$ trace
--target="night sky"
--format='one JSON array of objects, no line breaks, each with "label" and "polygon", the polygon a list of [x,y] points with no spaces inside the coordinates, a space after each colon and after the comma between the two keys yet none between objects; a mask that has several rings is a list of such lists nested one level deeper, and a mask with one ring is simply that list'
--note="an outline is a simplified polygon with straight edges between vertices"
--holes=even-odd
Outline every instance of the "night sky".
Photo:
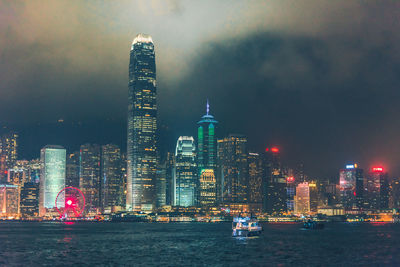
[{"label": "night sky", "polygon": [[232,133],[241,133],[248,136],[250,150],[259,151],[274,144],[281,149],[283,161],[294,167],[298,163],[304,163],[306,172],[312,178],[326,179],[338,176],[338,170],[350,162],[358,162],[365,170],[375,164],[383,165],[393,177],[400,174],[400,1],[369,1],[327,0],[289,1],[283,0],[255,1],[0,1],[0,125],[17,129],[20,134],[20,158],[37,158],[41,147],[47,144],[64,145],[71,152],[86,142],[105,144],[112,141],[126,149],[126,125],[129,53],[132,40],[138,32],[152,35],[156,50],[161,151],[172,150],[179,135],[196,135],[196,123],[205,112],[207,97],[210,102],[210,111],[220,123],[219,137]]}]

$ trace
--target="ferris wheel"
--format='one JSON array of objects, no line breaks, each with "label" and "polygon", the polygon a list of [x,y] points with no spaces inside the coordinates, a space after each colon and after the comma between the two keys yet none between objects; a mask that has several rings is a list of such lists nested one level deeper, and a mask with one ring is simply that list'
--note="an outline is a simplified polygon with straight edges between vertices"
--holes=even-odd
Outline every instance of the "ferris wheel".
[{"label": "ferris wheel", "polygon": [[55,206],[60,215],[60,219],[72,219],[81,217],[85,207],[85,198],[81,190],[77,188],[73,187],[66,187],[60,191],[57,196],[55,202]]}]

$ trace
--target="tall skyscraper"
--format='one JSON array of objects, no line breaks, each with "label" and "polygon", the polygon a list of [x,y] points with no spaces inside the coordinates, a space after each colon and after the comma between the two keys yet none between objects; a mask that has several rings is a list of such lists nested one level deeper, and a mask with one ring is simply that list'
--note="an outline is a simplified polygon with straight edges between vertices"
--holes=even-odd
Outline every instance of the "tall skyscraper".
[{"label": "tall skyscraper", "polygon": [[156,69],[154,45],[151,36],[143,34],[138,34],[134,39],[131,48],[130,54],[129,77],[129,93],[128,116],[127,173],[127,187],[126,210],[139,210],[141,209],[152,210],[155,203],[155,187],[157,164],[157,157],[156,134],[157,130]]},{"label": "tall skyscraper", "polygon": [[250,203],[254,203],[261,204],[262,202],[262,176],[263,178],[262,161],[259,153],[249,153],[248,156],[248,160],[249,188],[249,201]]},{"label": "tall skyscraper", "polygon": [[174,198],[175,200],[174,205],[187,207],[196,205],[196,191],[198,183],[197,174],[197,169],[195,153],[195,142],[193,137],[186,136],[182,136],[178,138],[176,147],[175,156],[175,176],[174,180],[175,188]]},{"label": "tall skyscraper", "polygon": [[80,152],[75,152],[67,155],[66,164],[66,186],[68,187],[72,187],[79,188],[80,177],[79,174],[79,168]]},{"label": "tall skyscraper", "polygon": [[166,195],[167,191],[166,189],[167,181],[166,166],[166,162],[161,163],[158,166],[157,170],[156,189],[156,207],[161,207],[165,205],[166,205]]},{"label": "tall skyscraper", "polygon": [[389,208],[389,188],[388,173],[384,171],[383,167],[373,167],[369,173],[364,177],[365,197],[364,195],[367,204],[367,208],[374,210],[383,210]]},{"label": "tall skyscraper", "polygon": [[18,142],[17,144],[18,135],[16,132],[10,131],[10,132],[3,134],[0,139],[0,182],[2,179],[3,183],[7,178],[8,170],[9,169],[13,168],[17,160],[17,154]]},{"label": "tall skyscraper", "polygon": [[85,207],[86,214],[89,212],[94,213],[98,212],[101,205],[101,198],[100,163],[100,159],[101,155],[100,150],[100,146],[95,144],[85,144],[80,147],[80,189],[84,195],[86,200]]},{"label": "tall skyscraper", "polygon": [[340,183],[340,195],[342,204],[344,208],[349,209],[358,209],[363,207],[363,199],[364,185],[363,187],[364,181],[363,171],[360,167],[359,169],[357,164],[348,164],[345,169],[341,169],[339,177]]},{"label": "tall skyscraper", "polygon": [[118,206],[122,206],[123,192],[123,180],[121,174],[121,155],[120,148],[113,144],[102,145],[101,174],[102,202],[102,206],[103,210],[112,211],[112,208]]},{"label": "tall skyscraper", "polygon": [[279,214],[283,213],[287,211],[287,202],[286,179],[282,166],[280,158],[280,152],[278,148],[274,147],[270,148],[267,148],[263,154],[263,169],[264,173],[263,178],[263,210],[268,213],[273,214]]},{"label": "tall skyscraper", "polygon": [[[62,146],[48,145],[41,149],[41,167],[39,199],[39,214],[41,217],[46,215],[47,211],[54,212],[55,205],[55,201],[58,194],[65,186],[66,162],[66,150]],[[63,203],[60,203],[60,207],[62,207]]]},{"label": "tall skyscraper", "polygon": [[218,123],[214,118],[209,112],[209,104],[207,99],[206,114],[202,116],[201,120],[197,123],[198,125],[197,154],[198,176],[201,177],[204,170],[207,169],[208,173],[205,177],[209,177],[212,169],[213,171],[214,179],[216,179],[216,199],[220,189],[221,182],[219,176],[215,177],[217,173],[217,143],[216,130]]},{"label": "tall skyscraper", "polygon": [[173,205],[174,203],[174,197],[175,189],[174,184],[175,172],[174,174],[175,166],[175,154],[171,152],[167,152],[165,164],[166,185],[166,205]]},{"label": "tall skyscraper", "polygon": [[220,172],[219,175],[221,183],[222,201],[224,203],[244,203],[248,202],[248,184],[247,139],[245,136],[232,134],[222,139],[218,140],[218,164]]}]

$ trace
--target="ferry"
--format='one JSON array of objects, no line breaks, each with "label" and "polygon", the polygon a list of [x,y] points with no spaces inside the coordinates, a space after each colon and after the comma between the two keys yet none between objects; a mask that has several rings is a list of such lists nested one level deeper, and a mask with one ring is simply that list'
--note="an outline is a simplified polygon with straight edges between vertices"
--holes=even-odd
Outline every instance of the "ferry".
[{"label": "ferry", "polygon": [[307,220],[303,223],[303,227],[300,229],[305,230],[317,230],[322,229],[324,228],[324,224],[322,223],[317,222],[310,219]]},{"label": "ferry", "polygon": [[258,236],[260,235],[262,231],[262,227],[259,225],[259,221],[255,218],[247,217],[235,217],[233,220],[232,227],[233,233],[231,234],[235,237],[245,237]]}]

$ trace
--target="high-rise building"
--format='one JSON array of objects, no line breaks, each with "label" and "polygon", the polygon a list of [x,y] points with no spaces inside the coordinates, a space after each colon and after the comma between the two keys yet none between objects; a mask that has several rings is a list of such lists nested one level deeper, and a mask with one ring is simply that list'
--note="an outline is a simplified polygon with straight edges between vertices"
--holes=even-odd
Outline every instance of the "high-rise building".
[{"label": "high-rise building", "polygon": [[203,169],[210,169],[214,170],[214,174],[216,172],[217,160],[217,147],[216,128],[218,123],[210,113],[209,115],[209,104],[207,100],[207,105],[206,114],[202,116],[201,120],[198,123],[198,132],[197,155],[197,160],[198,164],[199,174],[201,173]]},{"label": "high-rise building", "polygon": [[25,160],[17,160],[12,168],[8,169],[7,174],[7,182],[11,184],[15,184],[21,186],[26,182],[29,182],[30,178],[29,171],[29,161]]},{"label": "high-rise building", "polygon": [[122,205],[122,209],[125,209],[126,205],[127,184],[127,157],[126,153],[121,153],[121,168],[120,166],[121,172],[121,177],[123,184],[123,188],[122,201],[121,199]]},{"label": "high-rise building", "polygon": [[166,162],[161,163],[163,164],[160,163],[157,169],[156,189],[156,207],[161,207],[165,205],[166,205],[166,187],[167,183],[166,172]]},{"label": "high-rise building", "polygon": [[383,210],[389,208],[389,188],[388,173],[384,171],[383,167],[373,167],[370,172],[366,175],[364,179],[365,194],[366,204],[367,202],[366,208],[374,210]]},{"label": "high-rise building", "polygon": [[247,150],[247,138],[242,135],[236,135],[232,134],[222,139],[218,140],[218,164],[220,172],[219,176],[221,181],[222,203],[248,203],[248,166],[247,157],[248,159]]},{"label": "high-rise building", "polygon": [[27,182],[22,186],[20,194],[20,211],[22,218],[27,219],[37,217],[39,214],[39,184],[34,182]]},{"label": "high-rise building", "polygon": [[295,203],[294,208],[294,212],[297,214],[306,214],[315,213],[317,212],[318,204],[318,194],[317,187],[316,183],[312,183],[304,182],[303,183],[299,183],[296,188],[296,194],[294,197],[294,201]]},{"label": "high-rise building", "polygon": [[0,181],[5,181],[7,178],[8,169],[9,169],[13,168],[17,160],[17,154],[18,142],[17,144],[18,135],[16,132],[10,131],[10,132],[3,134],[0,139]]},{"label": "high-rise building", "polygon": [[357,164],[348,164],[345,169],[340,169],[340,175],[339,179],[340,183],[340,189],[341,201],[345,209],[359,209],[363,207],[363,194],[364,190],[363,181],[363,171],[360,167],[359,169]]},{"label": "high-rise building", "polygon": [[400,208],[400,178],[396,177],[394,178],[392,178],[390,182],[389,199],[389,208],[399,210]]},{"label": "high-rise building", "polygon": [[86,213],[97,213],[101,205],[101,192],[100,169],[100,156],[101,158],[100,150],[100,146],[95,144],[85,144],[80,147],[80,179],[79,186],[86,200],[85,205],[85,209]]},{"label": "high-rise building", "polygon": [[[66,150],[62,146],[48,145],[41,149],[41,172],[40,176],[39,199],[39,214],[41,217],[45,216],[49,211],[49,215],[54,212],[56,198],[58,194],[65,186],[66,162]],[[65,203],[59,203],[61,208]]]},{"label": "high-rise building", "polygon": [[112,144],[108,144],[102,146],[101,172],[102,204],[103,209],[111,212],[113,207],[120,207],[124,204],[122,202],[123,196],[123,182],[121,174],[121,155],[120,148],[116,145]]},{"label": "high-rise building", "polygon": [[214,207],[216,204],[217,200],[216,183],[215,174],[213,169],[204,169],[200,175],[199,184],[199,205],[202,207]]},{"label": "high-rise building", "polygon": [[31,182],[39,184],[40,180],[41,164],[41,163],[40,159],[34,159],[30,161],[29,162],[28,166],[29,170],[29,182]]},{"label": "high-rise building", "polygon": [[131,48],[130,54],[129,79],[128,129],[127,158],[127,185],[126,210],[152,210],[155,203],[155,187],[157,164],[157,148],[156,143],[157,121],[157,116],[156,67],[154,45],[152,39],[149,35],[139,34],[134,38]]},{"label": "high-rise building", "polygon": [[175,172],[174,170],[175,178],[174,177],[175,190],[174,205],[187,207],[196,205],[196,191],[198,182],[197,177],[197,171],[195,148],[195,142],[193,137],[186,136],[182,136],[178,138],[175,153]]},{"label": "high-rise building", "polygon": [[249,202],[252,203],[256,203],[261,204],[262,202],[262,176],[263,178],[262,161],[259,153],[249,153],[248,156],[248,160],[249,188]]},{"label": "high-rise building", "polygon": [[280,153],[279,148],[273,147],[271,148],[267,148],[263,154],[263,172],[264,170],[263,179],[263,210],[268,213],[273,214],[279,214],[283,213],[287,211],[287,201],[286,180],[280,159]]},{"label": "high-rise building", "polygon": [[287,211],[290,212],[294,212],[294,207],[295,203],[294,202],[294,198],[296,194],[296,184],[295,177],[293,176],[288,176],[286,179],[286,183],[287,201],[286,199],[287,207]]},{"label": "high-rise building", "polygon": [[174,174],[175,168],[175,154],[171,152],[167,152],[165,163],[166,186],[166,205],[173,205],[174,203],[174,198],[175,188],[174,184],[175,172]]},{"label": "high-rise building", "polygon": [[66,187],[72,187],[79,188],[80,177],[79,174],[79,166],[80,152],[75,152],[67,155],[66,164]]},{"label": "high-rise building", "polygon": [[19,218],[20,216],[20,196],[19,185],[1,184],[0,185],[0,218],[8,219],[12,218],[13,219]]}]

